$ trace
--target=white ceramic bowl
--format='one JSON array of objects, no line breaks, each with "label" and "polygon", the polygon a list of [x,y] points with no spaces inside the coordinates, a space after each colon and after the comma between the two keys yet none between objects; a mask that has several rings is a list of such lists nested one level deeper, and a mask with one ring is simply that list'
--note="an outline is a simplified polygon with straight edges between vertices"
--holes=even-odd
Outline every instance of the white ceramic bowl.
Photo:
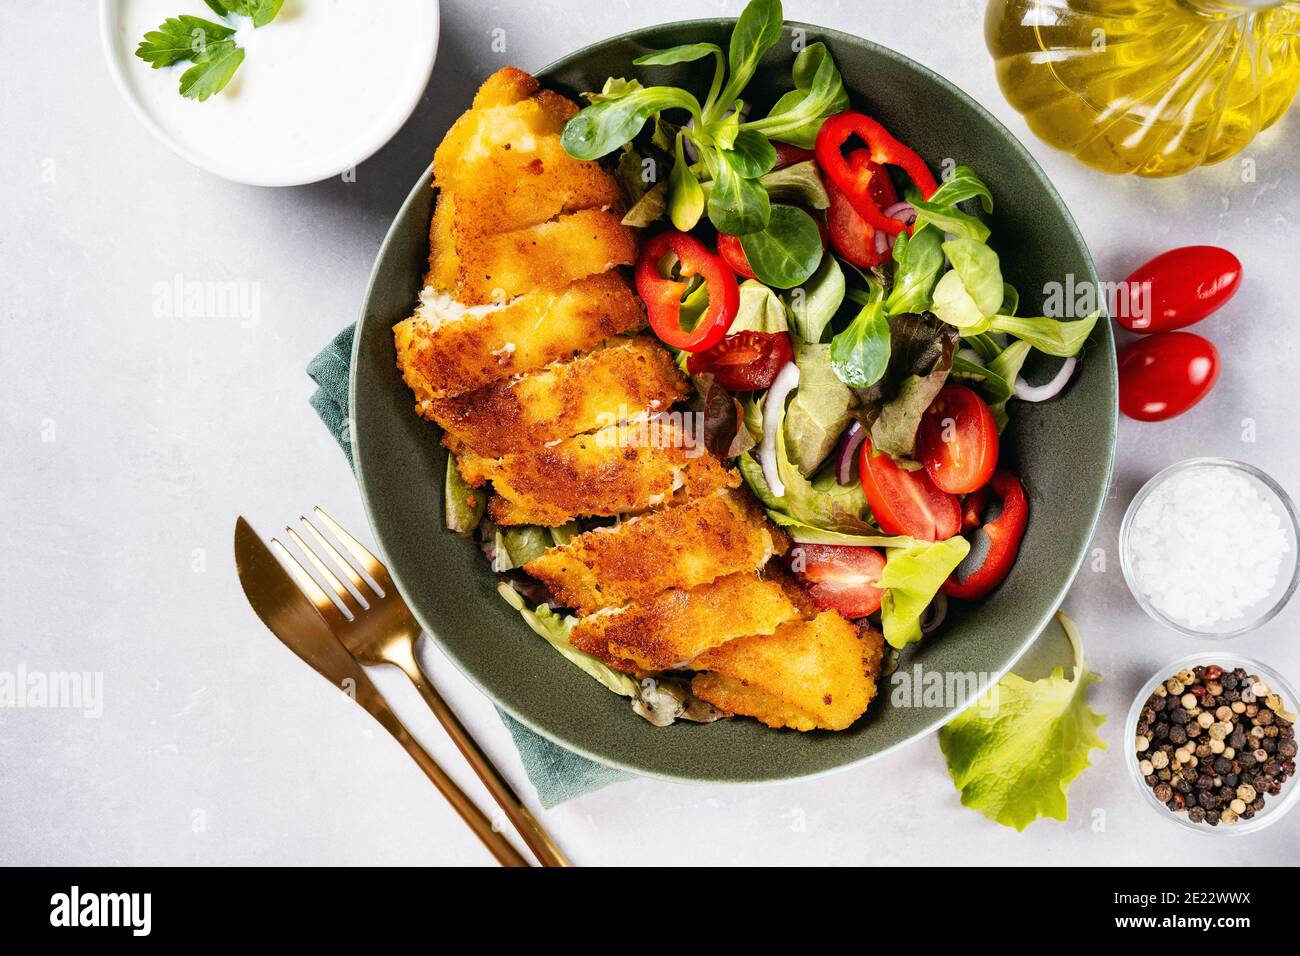
[{"label": "white ceramic bowl", "polygon": [[1141,710],[1156,688],[1185,668],[1191,669],[1201,665],[1217,665],[1225,669],[1242,668],[1249,674],[1262,679],[1293,714],[1298,705],[1296,691],[1280,674],[1253,659],[1234,654],[1216,651],[1196,654],[1173,661],[1156,672],[1136,697],[1128,714],[1123,742],[1124,758],[1130,772],[1130,777],[1141,794],[1141,799],[1161,817],[1186,830],[1215,835],[1241,835],[1256,832],[1276,822],[1288,813],[1300,799],[1300,775],[1293,775],[1285,781],[1278,796],[1265,796],[1265,807],[1251,819],[1239,819],[1236,823],[1212,825],[1191,822],[1186,812],[1174,812],[1158,800],[1140,772],[1138,759],[1134,744]]},{"label": "white ceramic bowl", "polygon": [[[134,56],[134,49],[122,42],[121,32],[124,3],[130,0],[100,0],[100,22],[101,40],[109,70],[118,89],[141,122],[161,141],[191,164],[229,180],[255,186],[293,186],[321,181],[341,174],[373,155],[397,133],[414,111],[430,80],[439,41],[440,11],[438,0],[423,0],[429,6],[418,27],[424,35],[415,37],[419,53],[402,75],[401,82],[389,90],[393,102],[385,105],[381,119],[350,142],[343,142],[337,150],[302,149],[301,155],[283,156],[272,162],[259,163],[253,170],[186,142],[155,117],[143,100],[137,84],[128,71],[150,68]],[[189,11],[189,5],[178,4],[170,15]],[[215,14],[200,9],[193,12],[215,20]],[[347,0],[358,3],[388,2],[384,0]],[[275,29],[275,21],[262,29]],[[286,117],[286,122],[294,122],[295,117]]]},{"label": "white ceramic bowl", "polygon": [[[1203,457],[1183,460],[1160,471],[1141,488],[1128,507],[1122,522],[1119,538],[1121,567],[1126,583],[1137,602],[1153,619],[1170,628],[1193,637],[1219,639],[1235,637],[1253,631],[1275,617],[1288,602],[1300,584],[1300,518],[1290,497],[1275,480],[1256,467],[1243,462],[1227,459]],[[1220,466],[1234,470],[1251,481],[1261,496],[1270,503],[1282,522],[1289,549],[1272,590],[1266,599],[1246,612],[1244,617],[1223,621],[1209,628],[1198,629],[1168,615],[1153,605],[1140,586],[1133,565],[1130,537],[1135,517],[1151,493],[1171,478],[1186,471],[1205,466]],[[1213,547],[1214,528],[1206,528],[1207,547]]]}]

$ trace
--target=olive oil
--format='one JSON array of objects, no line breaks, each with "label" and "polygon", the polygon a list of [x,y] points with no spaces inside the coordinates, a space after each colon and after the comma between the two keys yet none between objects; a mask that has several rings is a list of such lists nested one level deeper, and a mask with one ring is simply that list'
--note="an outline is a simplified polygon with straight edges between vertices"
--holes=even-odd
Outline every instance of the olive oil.
[{"label": "olive oil", "polygon": [[1293,0],[991,0],[986,13],[986,38],[1004,94],[1040,138],[1102,171],[1153,177],[1173,176],[1235,155],[1286,112],[1300,84],[1300,3]]}]

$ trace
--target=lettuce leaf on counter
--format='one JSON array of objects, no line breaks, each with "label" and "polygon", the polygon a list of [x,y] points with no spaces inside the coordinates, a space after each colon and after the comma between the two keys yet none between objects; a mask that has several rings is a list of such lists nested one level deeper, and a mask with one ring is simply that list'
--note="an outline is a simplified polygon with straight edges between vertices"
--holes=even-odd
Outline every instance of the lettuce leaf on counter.
[{"label": "lettuce leaf on counter", "polygon": [[1067,819],[1067,787],[1089,765],[1091,749],[1108,749],[1096,731],[1106,718],[1088,708],[1087,688],[1101,678],[1086,670],[1082,647],[1074,624],[1063,612],[1056,615],[1074,650],[1073,677],[1066,681],[1059,666],[1046,679],[1030,682],[1014,674],[1005,675],[987,699],[966,709],[940,731],[940,745],[963,805],[979,810],[992,821],[1021,830],[1040,816]]}]

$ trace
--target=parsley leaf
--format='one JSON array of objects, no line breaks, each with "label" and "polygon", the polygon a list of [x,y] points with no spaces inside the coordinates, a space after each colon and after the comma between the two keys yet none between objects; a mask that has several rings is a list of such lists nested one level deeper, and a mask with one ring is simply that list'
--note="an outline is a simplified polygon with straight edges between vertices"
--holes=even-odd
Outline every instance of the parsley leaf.
[{"label": "parsley leaf", "polygon": [[181,15],[165,21],[158,30],[147,32],[135,52],[138,57],[152,64],[155,69],[171,65],[184,60],[198,61],[208,55],[210,45],[225,43],[233,44],[234,28],[202,18],[189,15]]},{"label": "parsley leaf", "polygon": [[[219,23],[189,14],[167,19],[157,30],[146,33],[134,54],[157,69],[186,61],[193,63],[180,77],[179,91],[183,96],[203,101],[224,89],[244,60],[245,50],[235,41],[236,29],[227,23]],[[239,15],[250,18],[255,27],[265,26],[277,16],[284,0],[205,0],[209,8],[223,18]]]},{"label": "parsley leaf", "polygon": [[1090,764],[1089,753],[1094,748],[1107,749],[1096,728],[1106,719],[1088,708],[1087,688],[1100,678],[1086,670],[1081,645],[1073,622],[1060,611],[1057,616],[1075,654],[1072,679],[1066,681],[1060,666],[1048,677],[1031,683],[1014,674],[1005,675],[988,698],[982,698],[947,724],[940,732],[940,745],[963,805],[977,809],[994,822],[1021,830],[1040,816],[1067,819],[1067,786]]},{"label": "parsley leaf", "polygon": [[214,50],[210,50],[206,58],[197,62],[182,74],[179,89],[181,95],[203,101],[226,86],[244,59],[245,50],[232,42]]},{"label": "parsley leaf", "polygon": [[283,5],[284,0],[205,0],[208,6],[220,16],[228,17],[232,14],[244,16],[252,19],[255,28],[264,26],[274,20]]}]

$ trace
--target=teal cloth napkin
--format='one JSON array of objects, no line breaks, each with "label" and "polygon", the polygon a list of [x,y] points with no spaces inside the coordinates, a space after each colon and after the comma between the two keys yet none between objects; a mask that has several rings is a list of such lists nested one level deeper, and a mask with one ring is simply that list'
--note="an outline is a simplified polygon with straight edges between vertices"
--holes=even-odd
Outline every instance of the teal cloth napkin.
[{"label": "teal cloth napkin", "polygon": [[[628,773],[590,760],[566,749],[539,735],[498,709],[498,713],[512,735],[526,772],[535,787],[542,806],[548,808],[616,782],[632,778]],[[340,445],[350,464],[354,467],[349,432],[349,379],[355,325],[342,330],[308,365],[307,372],[319,387],[309,400],[322,421]]]}]

